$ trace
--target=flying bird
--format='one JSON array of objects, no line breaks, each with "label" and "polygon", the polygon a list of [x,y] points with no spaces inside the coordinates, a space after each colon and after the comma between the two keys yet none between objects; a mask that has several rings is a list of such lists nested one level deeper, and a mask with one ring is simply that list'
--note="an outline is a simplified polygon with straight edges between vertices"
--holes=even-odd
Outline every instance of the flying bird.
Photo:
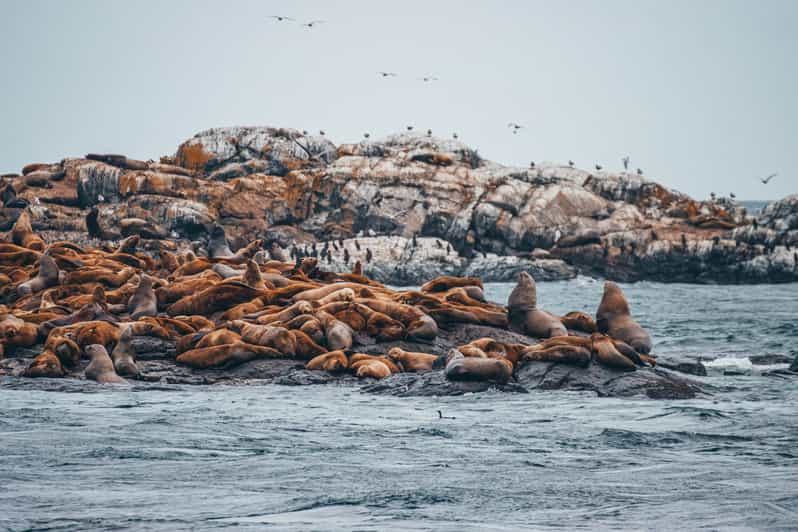
[{"label": "flying bird", "polygon": [[315,20],[305,23],[302,24],[302,25],[308,28],[313,28],[316,24],[320,24],[326,22],[322,20]]},{"label": "flying bird", "polygon": [[438,79],[438,78],[434,76],[423,76],[416,79],[426,82],[435,81],[439,80]]},{"label": "flying bird", "polygon": [[508,128],[510,128],[513,130],[513,134],[517,134],[518,130],[519,130],[525,126],[515,123],[511,122],[512,123],[508,123]]},{"label": "flying bird", "polygon": [[761,178],[760,181],[764,184],[768,184],[770,181],[771,180],[778,175],[777,173],[773,173],[765,178]]},{"label": "flying bird", "polygon": [[295,21],[295,19],[289,17],[283,16],[278,16],[274,15],[267,17],[277,20],[278,22],[287,21]]},{"label": "flying bird", "polygon": [[396,77],[397,75],[397,73],[391,72],[379,71],[377,72],[380,76],[385,77]]}]

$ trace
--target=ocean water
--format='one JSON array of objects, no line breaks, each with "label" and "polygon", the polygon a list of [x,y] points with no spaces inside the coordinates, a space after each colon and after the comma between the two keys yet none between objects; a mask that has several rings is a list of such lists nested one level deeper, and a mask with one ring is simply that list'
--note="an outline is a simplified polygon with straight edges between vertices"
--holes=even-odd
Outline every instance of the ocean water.
[{"label": "ocean water", "polygon": [[[635,316],[652,332],[656,351],[712,360],[710,375],[703,378],[713,393],[696,400],[609,399],[576,392],[488,393],[442,398],[400,398],[366,395],[349,386],[283,387],[279,386],[195,387],[145,384],[106,388],[89,382],[1,380],[0,390],[0,529],[17,530],[468,530],[741,529],[794,530],[798,522],[798,378],[764,375],[768,369],[750,364],[750,355],[795,355],[798,337],[798,284],[720,287],[640,283],[624,286]],[[571,281],[538,284],[540,305],[557,313],[572,310],[596,311],[602,283],[582,278]],[[504,302],[512,285],[498,284],[486,286],[490,298]],[[450,419],[438,420],[437,409]]]}]

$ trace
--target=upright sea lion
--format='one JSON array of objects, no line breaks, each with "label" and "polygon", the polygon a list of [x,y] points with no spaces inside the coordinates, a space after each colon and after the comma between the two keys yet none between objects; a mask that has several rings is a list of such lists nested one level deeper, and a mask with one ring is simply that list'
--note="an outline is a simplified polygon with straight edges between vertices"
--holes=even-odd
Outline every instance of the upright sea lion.
[{"label": "upright sea lion", "polygon": [[116,345],[111,354],[115,371],[118,375],[134,377],[140,372],[135,361],[135,352],[132,345],[132,328],[126,327],[122,332]]},{"label": "upright sea lion", "polygon": [[27,209],[22,211],[11,230],[10,236],[13,243],[19,246],[36,251],[43,252],[45,248],[45,242],[37,235],[33,231],[28,210]]},{"label": "upright sea lion", "polygon": [[602,299],[597,311],[597,325],[599,332],[607,334],[613,338],[627,343],[639,353],[646,355],[650,353],[652,348],[652,342],[648,333],[636,322],[631,317],[628,303],[620,288],[615,282],[607,281],[604,286],[604,291]]},{"label": "upright sea lion", "polygon": [[142,317],[149,316],[153,316],[157,315],[157,298],[152,286],[152,278],[146,274],[142,274],[138,285],[134,293],[130,298],[127,304],[127,309],[132,319],[137,320]]},{"label": "upright sea lion", "polygon": [[18,285],[16,290],[19,297],[23,297],[32,294],[37,293],[47,288],[57,285],[59,281],[60,270],[52,257],[45,253],[40,257],[38,272],[36,276],[28,281],[22,283]]},{"label": "upright sea lion", "polygon": [[422,372],[431,371],[433,364],[438,357],[434,355],[423,353],[405,351],[398,347],[394,347],[388,351],[388,356],[399,363],[404,371],[409,372]]},{"label": "upright sea lion", "polygon": [[506,384],[512,376],[513,370],[513,365],[510,361],[500,358],[487,358],[465,357],[462,353],[456,352],[451,354],[445,368],[445,374],[448,380],[462,380],[491,381],[500,384]]},{"label": "upright sea lion", "polygon": [[228,244],[224,228],[220,225],[214,224],[209,235],[208,250],[209,256],[213,258],[228,258],[233,256],[233,253]]},{"label": "upright sea lion", "polygon": [[113,362],[104,346],[97,344],[92,344],[85,347],[86,354],[90,357],[91,361],[85,370],[85,374],[86,378],[91,379],[103,384],[110,383],[125,383],[127,382],[116,373]]},{"label": "upright sea lion", "polygon": [[324,329],[326,344],[330,350],[345,350],[351,348],[353,341],[353,332],[350,327],[333,316],[326,312],[319,311],[314,314],[321,324]]},{"label": "upright sea lion", "polygon": [[344,351],[338,350],[321,354],[315,357],[306,363],[305,368],[309,370],[326,371],[333,373],[344,371],[349,368],[349,361]]},{"label": "upright sea lion", "polygon": [[537,308],[536,285],[531,275],[526,272],[520,272],[518,275],[517,284],[509,296],[508,303],[509,319],[511,324],[525,334],[536,337],[545,338],[568,335],[567,329],[559,319],[553,315]]}]

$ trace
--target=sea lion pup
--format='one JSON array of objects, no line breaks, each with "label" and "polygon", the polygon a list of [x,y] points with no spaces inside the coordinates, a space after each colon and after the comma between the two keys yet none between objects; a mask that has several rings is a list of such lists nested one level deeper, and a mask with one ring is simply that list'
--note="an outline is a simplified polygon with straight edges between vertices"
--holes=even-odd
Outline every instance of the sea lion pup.
[{"label": "sea lion pup", "polygon": [[195,368],[203,369],[223,366],[228,368],[237,366],[249,361],[261,358],[284,358],[280,352],[272,348],[252,345],[241,341],[230,344],[189,350],[177,356],[176,362]]},{"label": "sea lion pup", "polygon": [[212,258],[228,258],[233,256],[233,253],[228,244],[224,228],[218,224],[214,224],[209,236],[208,249],[208,255]]},{"label": "sea lion pup", "polygon": [[625,342],[639,353],[646,355],[650,353],[652,348],[652,342],[648,333],[636,322],[631,317],[628,303],[620,288],[615,282],[607,281],[604,286],[604,293],[596,314],[596,319],[598,331],[608,335],[617,340]]},{"label": "sea lion pup", "polygon": [[323,327],[327,346],[331,350],[345,350],[351,348],[353,341],[353,331],[349,326],[337,319],[329,313],[322,311],[318,311],[314,314]]},{"label": "sea lion pup", "polygon": [[57,285],[59,281],[60,270],[52,257],[45,253],[41,256],[37,275],[31,279],[18,285],[16,290],[19,297],[23,297],[29,295],[39,292],[47,288]]},{"label": "sea lion pup", "polygon": [[45,248],[45,244],[43,240],[33,232],[30,219],[30,215],[27,209],[22,211],[10,232],[11,242],[19,246],[39,252],[43,252]]},{"label": "sea lion pup", "polygon": [[283,327],[268,325],[261,325],[253,324],[240,320],[235,320],[229,323],[230,328],[238,331],[241,335],[241,340],[247,343],[260,346],[271,347],[279,351],[287,357],[292,358],[296,357],[297,343],[296,339],[289,330]]},{"label": "sea lion pup", "polygon": [[420,291],[423,292],[445,292],[452,288],[470,286],[475,286],[481,289],[483,289],[482,281],[478,278],[450,277],[445,276],[441,276],[430,281],[421,286]]},{"label": "sea lion pup", "polygon": [[608,367],[630,371],[636,370],[636,366],[633,361],[619,352],[616,348],[611,338],[600,333],[594,333],[591,337],[593,358],[600,363]]},{"label": "sea lion pup", "polygon": [[139,371],[138,367],[135,361],[135,352],[131,343],[133,332],[132,327],[126,327],[122,332],[116,345],[111,353],[111,358],[117,375],[134,377],[138,375]]},{"label": "sea lion pup", "polygon": [[314,309],[312,304],[307,301],[299,301],[280,311],[261,315],[256,318],[256,323],[264,325],[276,322],[287,322],[301,315],[310,314],[312,313]]},{"label": "sea lion pup", "polygon": [[438,356],[424,353],[405,351],[398,347],[394,347],[388,351],[388,356],[399,363],[405,372],[424,372],[432,370],[432,366]]},{"label": "sea lion pup", "polygon": [[472,341],[465,345],[457,348],[459,351],[465,355],[463,351],[464,348],[471,347],[481,350],[485,355],[485,357],[506,357],[508,350],[504,344],[491,338],[481,338]]},{"label": "sea lion pup", "polygon": [[358,378],[364,378],[383,379],[392,375],[391,369],[389,367],[383,360],[363,360],[358,362],[357,362],[351,366]]},{"label": "sea lion pup", "polygon": [[560,344],[543,348],[535,346],[531,346],[521,351],[520,358],[521,361],[536,361],[562,363],[572,364],[583,367],[587,367],[590,363],[591,359],[591,350],[587,348],[576,345]]},{"label": "sea lion pup", "polygon": [[454,349],[444,370],[447,379],[457,381],[491,381],[500,384],[506,384],[512,376],[513,370],[513,364],[508,360],[500,358],[486,358],[466,357],[461,353]]},{"label": "sea lion pup", "polygon": [[559,318],[565,327],[569,330],[577,331],[591,334],[598,331],[595,320],[589,315],[583,312],[573,311]]},{"label": "sea lion pup", "polygon": [[58,357],[51,351],[45,350],[35,358],[29,366],[22,374],[23,377],[36,378],[58,378],[63,377],[66,373]]},{"label": "sea lion pup", "polygon": [[84,371],[86,378],[94,380],[101,384],[114,383],[118,383],[123,384],[128,382],[117,374],[114,368],[114,364],[106,349],[103,345],[96,344],[92,344],[85,347],[86,354],[90,357],[91,361]]},{"label": "sea lion pup", "polygon": [[157,315],[157,299],[152,286],[152,278],[146,274],[142,274],[138,285],[134,293],[127,302],[127,309],[132,320],[137,320],[142,317],[149,316],[153,316]]},{"label": "sea lion pup", "polygon": [[349,361],[344,351],[338,350],[321,354],[313,358],[305,364],[305,369],[309,370],[324,371],[335,373],[345,371],[349,366]]},{"label": "sea lion pup", "polygon": [[517,284],[510,294],[508,301],[509,320],[511,324],[525,334],[536,337],[545,338],[568,335],[567,329],[559,319],[551,314],[537,308],[536,285],[534,280],[528,272],[519,272]]}]

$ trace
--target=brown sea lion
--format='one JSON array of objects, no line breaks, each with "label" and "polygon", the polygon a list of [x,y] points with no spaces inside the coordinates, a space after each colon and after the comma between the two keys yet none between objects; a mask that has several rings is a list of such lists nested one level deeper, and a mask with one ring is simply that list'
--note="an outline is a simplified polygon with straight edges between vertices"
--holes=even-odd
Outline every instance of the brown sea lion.
[{"label": "brown sea lion", "polygon": [[526,272],[519,272],[517,280],[517,284],[509,296],[507,305],[509,314],[509,322],[523,334],[540,338],[548,338],[556,336],[568,336],[567,329],[559,319],[553,315],[537,308],[536,284],[531,275]]},{"label": "brown sea lion", "polygon": [[491,381],[500,384],[506,384],[512,376],[513,370],[513,365],[510,361],[500,358],[487,358],[465,357],[461,353],[457,352],[452,354],[445,368],[445,374],[447,379],[456,381],[461,380]]},{"label": "brown sea lion", "polygon": [[327,371],[333,373],[344,371],[349,368],[349,362],[346,354],[342,351],[338,350],[321,354],[315,357],[306,363],[305,368],[309,370]]},{"label": "brown sea lion", "polygon": [[444,292],[456,287],[475,286],[481,289],[484,288],[480,279],[476,278],[450,277],[442,276],[429,281],[420,287],[421,292]]},{"label": "brown sea lion", "polygon": [[400,373],[402,370],[393,359],[385,355],[375,355],[363,353],[354,353],[349,356],[350,368],[355,369],[356,370],[360,363],[364,363],[370,361],[375,360],[383,362],[390,369],[392,373]]},{"label": "brown sea lion", "polygon": [[301,315],[311,314],[314,309],[312,304],[307,301],[299,301],[278,312],[261,315],[257,317],[256,322],[264,325],[276,322],[286,322]]},{"label": "brown sea lion", "polygon": [[408,338],[423,341],[431,341],[437,336],[438,328],[436,321],[429,315],[417,307],[386,300],[371,298],[357,298],[356,302],[366,306],[375,311],[380,312],[400,322],[406,326]]},{"label": "brown sea lion", "polygon": [[282,353],[285,357],[292,358],[296,356],[297,348],[297,343],[293,334],[287,328],[270,325],[262,325],[252,324],[242,321],[237,320],[230,323],[230,326],[239,331],[244,342],[260,346],[271,347]]},{"label": "brown sea lion", "polygon": [[225,328],[221,328],[213,331],[207,331],[196,333],[196,336],[199,337],[193,348],[197,349],[231,344],[241,340],[241,336],[235,332]]},{"label": "brown sea lion", "polygon": [[177,362],[194,368],[233,367],[255,359],[268,358],[283,358],[282,354],[273,348],[257,346],[239,341],[231,344],[190,350],[177,356]]},{"label": "brown sea lion", "polygon": [[146,316],[153,316],[157,315],[157,298],[153,289],[152,282],[152,278],[146,274],[142,274],[137,287],[134,293],[127,302],[127,310],[134,321]]},{"label": "brown sea lion", "polygon": [[353,341],[353,332],[350,327],[333,316],[326,312],[319,311],[314,314],[321,324],[324,330],[327,347],[331,350],[345,350],[351,348]]},{"label": "brown sea lion", "polygon": [[126,327],[122,332],[116,345],[110,355],[113,362],[114,368],[117,374],[123,376],[135,377],[140,372],[135,360],[135,352],[131,343],[133,335],[132,328]]},{"label": "brown sea lion", "polygon": [[296,348],[296,358],[304,360],[308,360],[327,351],[327,350],[314,341],[311,337],[301,330],[289,330],[290,334],[294,337]]},{"label": "brown sea lion", "polygon": [[559,345],[553,345],[546,348],[527,348],[522,351],[520,357],[520,361],[534,361],[551,362],[572,364],[583,367],[587,367],[590,363],[591,359],[591,350],[585,347],[574,345],[561,344]]},{"label": "brown sea lion", "polygon": [[127,382],[117,374],[114,368],[114,364],[106,349],[103,345],[96,344],[92,344],[85,347],[86,354],[90,357],[91,361],[85,370],[85,374],[86,378],[94,380],[101,384],[112,383],[116,383],[123,384]]},{"label": "brown sea lion", "polygon": [[18,246],[39,252],[43,252],[45,248],[45,242],[37,235],[33,231],[28,210],[26,209],[21,212],[10,233],[11,241]]},{"label": "brown sea lion", "polygon": [[618,351],[610,338],[600,333],[594,333],[591,337],[593,358],[600,363],[608,367],[630,371],[636,370],[635,363],[627,357],[622,354]]},{"label": "brown sea lion", "polygon": [[37,356],[23,373],[23,377],[36,378],[59,378],[65,376],[65,371],[58,357],[52,351],[46,350]]},{"label": "brown sea lion", "polygon": [[569,330],[577,331],[591,334],[598,331],[596,323],[592,317],[586,313],[577,311],[573,311],[559,318],[565,327]]},{"label": "brown sea lion", "polygon": [[60,271],[56,263],[52,257],[47,254],[45,254],[40,257],[38,272],[35,277],[18,285],[16,289],[17,295],[21,297],[37,293],[47,288],[57,285],[59,281]]},{"label": "brown sea lion", "polygon": [[409,372],[424,372],[432,370],[432,366],[438,356],[424,353],[405,351],[398,347],[394,347],[388,351],[388,356],[399,363],[404,371]]},{"label": "brown sea lion", "polygon": [[351,367],[355,370],[357,378],[364,378],[383,379],[388,377],[392,374],[391,370],[385,362],[380,360],[364,360],[356,363]]},{"label": "brown sea lion", "polygon": [[70,327],[75,337],[75,342],[85,350],[87,345],[98,344],[104,346],[109,346],[113,343],[117,342],[121,333],[119,327],[115,324],[105,321],[91,321],[74,324]]},{"label": "brown sea lion", "polygon": [[49,351],[55,354],[59,359],[63,367],[68,368],[74,368],[79,364],[81,355],[81,350],[77,343],[67,336],[63,328],[57,328],[50,332],[45,342],[44,351]]},{"label": "brown sea lion", "polygon": [[31,347],[37,343],[39,334],[39,327],[35,324],[29,323],[11,314],[6,314],[0,322],[0,342],[7,346]]},{"label": "brown sea lion", "polygon": [[196,294],[185,296],[169,306],[166,311],[172,316],[184,314],[210,315],[218,311],[224,311],[236,305],[253,299],[261,294],[259,290],[238,282],[221,283],[205,289]]},{"label": "brown sea lion", "polygon": [[354,302],[351,306],[355,312],[364,318],[365,322],[362,330],[380,342],[399,340],[404,338],[407,333],[405,326],[400,321],[396,320],[385,314],[374,310],[367,306]]},{"label": "brown sea lion", "polygon": [[646,355],[650,353],[652,348],[652,342],[648,333],[636,322],[631,317],[628,303],[620,288],[615,282],[607,281],[604,286],[604,291],[602,299],[597,311],[597,323],[598,331],[607,334],[613,338],[624,342],[631,346],[638,353]]},{"label": "brown sea lion", "polygon": [[224,228],[220,225],[214,223],[209,236],[208,249],[208,253],[211,258],[228,258],[233,256],[233,253],[228,244]]}]

